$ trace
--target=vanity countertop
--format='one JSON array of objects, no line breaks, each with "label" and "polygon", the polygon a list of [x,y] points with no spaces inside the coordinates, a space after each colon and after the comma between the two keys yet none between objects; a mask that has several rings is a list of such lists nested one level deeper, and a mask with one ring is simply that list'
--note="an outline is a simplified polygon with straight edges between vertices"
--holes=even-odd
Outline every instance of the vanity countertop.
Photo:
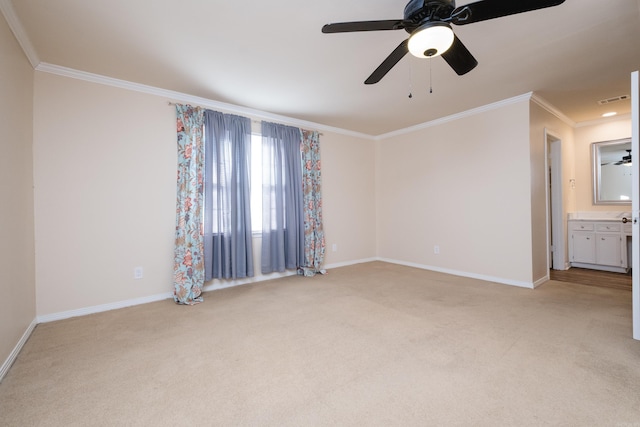
[{"label": "vanity countertop", "polygon": [[[579,221],[598,222],[624,222],[623,217],[619,218],[599,218],[595,217],[597,218],[569,218],[569,220],[574,221]],[[630,217],[625,217],[629,220],[630,220]]]},{"label": "vanity countertop", "polygon": [[623,222],[623,218],[631,219],[631,212],[577,212],[573,213],[568,213],[568,220],[579,221],[606,222]]}]

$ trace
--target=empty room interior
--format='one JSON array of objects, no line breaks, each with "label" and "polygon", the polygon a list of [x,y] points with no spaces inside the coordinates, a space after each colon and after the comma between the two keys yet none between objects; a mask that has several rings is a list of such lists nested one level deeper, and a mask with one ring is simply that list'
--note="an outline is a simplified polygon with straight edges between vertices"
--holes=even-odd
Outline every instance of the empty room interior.
[{"label": "empty room interior", "polygon": [[[633,0],[500,1],[406,0],[301,2],[289,0],[263,2],[114,0],[0,0],[0,177],[0,294],[0,425],[625,425],[640,425],[640,294],[633,269],[637,236],[637,72],[640,68],[640,2]],[[251,155],[263,158],[249,166],[247,274],[211,278],[206,258],[180,259],[189,278],[191,299],[181,300],[186,280],[177,270],[182,208],[179,167],[186,154],[179,147],[192,125],[182,123],[184,112],[241,120],[251,141]],[[264,187],[267,129],[293,129],[316,147],[313,209],[300,201],[302,240],[313,230],[316,242],[300,249],[313,264],[266,269],[266,208],[255,208]],[[198,210],[194,236],[207,229],[205,208]],[[306,178],[312,163],[297,162]],[[199,121],[201,135],[214,134]],[[217,254],[205,246],[203,258]]]}]

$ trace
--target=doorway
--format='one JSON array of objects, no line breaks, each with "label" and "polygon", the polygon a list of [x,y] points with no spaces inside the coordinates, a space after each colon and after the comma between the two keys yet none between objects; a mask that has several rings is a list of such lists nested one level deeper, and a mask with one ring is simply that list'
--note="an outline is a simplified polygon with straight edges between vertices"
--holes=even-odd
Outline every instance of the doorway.
[{"label": "doorway", "polygon": [[547,264],[549,270],[566,270],[565,245],[565,230],[563,216],[562,175],[562,143],[561,139],[545,128],[546,175],[547,183],[547,224],[548,260]]}]

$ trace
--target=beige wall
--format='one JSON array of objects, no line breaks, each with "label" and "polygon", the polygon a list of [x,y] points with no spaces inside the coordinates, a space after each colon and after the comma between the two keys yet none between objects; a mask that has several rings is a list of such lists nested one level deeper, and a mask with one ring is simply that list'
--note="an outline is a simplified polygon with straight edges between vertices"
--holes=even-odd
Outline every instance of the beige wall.
[{"label": "beige wall", "polygon": [[[528,99],[378,142],[377,171],[378,255],[385,259],[474,276],[492,278],[511,284],[528,285],[532,284],[531,174],[529,134],[529,104]],[[436,245],[441,249],[439,254],[433,253]]]},{"label": "beige wall", "polygon": [[[34,145],[36,232],[38,315],[42,316],[130,300],[160,296],[172,291],[173,243],[175,224],[175,110],[167,105],[166,98],[39,72],[36,76],[35,94]],[[368,140],[327,133],[321,139],[325,230],[329,246],[326,259],[327,265],[375,257],[374,144]],[[132,277],[135,266],[144,267],[144,278],[138,281]],[[207,289],[227,286],[233,283],[215,281],[206,284]],[[331,252],[331,243],[338,244],[338,252]],[[259,274],[259,259],[256,259],[256,274]],[[256,255],[261,242],[256,238]]]},{"label": "beige wall", "polygon": [[[342,264],[355,261],[368,260],[376,257],[376,242],[375,161],[376,149],[375,142],[371,140],[334,134],[325,132],[321,139],[321,144],[323,191],[323,207],[326,244],[326,260],[328,265]],[[333,251],[333,244],[337,245],[337,252]]]},{"label": "beige wall", "polygon": [[614,205],[593,205],[593,190],[591,170],[591,143],[626,138],[631,137],[631,118],[627,117],[619,119],[611,119],[600,123],[583,126],[578,126],[575,130],[575,138],[576,142],[575,146],[576,182],[576,211],[596,211],[631,212],[631,205],[626,206]]},{"label": "beige wall", "polygon": [[36,317],[35,303],[33,205],[32,132],[33,102],[33,84],[34,72],[6,23],[4,18],[0,17],[0,127],[2,134],[0,141],[0,229],[0,294],[3,302],[0,311],[0,366],[8,358]]},{"label": "beige wall", "polygon": [[[140,93],[37,72],[35,86],[34,146],[37,309],[38,316],[171,292],[173,252],[172,247],[175,224],[175,112],[164,99]],[[133,269],[137,266],[144,266],[144,279],[134,280]]]}]

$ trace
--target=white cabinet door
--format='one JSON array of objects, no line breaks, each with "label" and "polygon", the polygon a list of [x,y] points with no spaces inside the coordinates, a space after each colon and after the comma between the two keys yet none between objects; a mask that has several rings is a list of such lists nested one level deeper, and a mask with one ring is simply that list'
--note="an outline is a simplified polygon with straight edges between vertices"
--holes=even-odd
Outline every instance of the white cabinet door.
[{"label": "white cabinet door", "polygon": [[596,250],[595,233],[591,232],[586,232],[574,231],[571,236],[572,262],[585,263],[596,263]]},{"label": "white cabinet door", "polygon": [[620,234],[616,234],[596,233],[596,262],[601,265],[618,266],[622,266],[622,258],[621,254],[622,244]]}]

